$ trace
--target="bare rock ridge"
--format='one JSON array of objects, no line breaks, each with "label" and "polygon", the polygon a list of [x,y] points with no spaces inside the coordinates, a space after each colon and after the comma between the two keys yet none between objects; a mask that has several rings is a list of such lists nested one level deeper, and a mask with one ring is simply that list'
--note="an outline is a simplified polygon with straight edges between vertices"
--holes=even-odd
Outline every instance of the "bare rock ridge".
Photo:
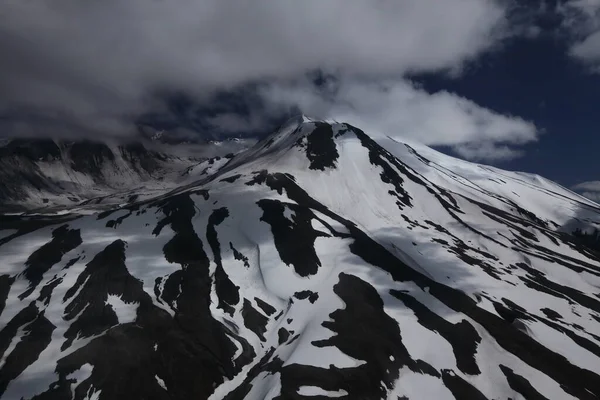
[{"label": "bare rock ridge", "polygon": [[[233,156],[202,160],[177,172],[194,178],[154,195],[145,194],[92,214],[78,204],[59,213],[0,215],[0,399],[183,399],[532,399],[600,399],[600,206],[540,177],[457,160],[426,147],[386,137],[374,137],[351,125],[302,118],[295,119],[252,147]],[[67,150],[70,168],[88,178],[105,177],[104,164],[119,158],[148,176],[172,162],[136,147],[119,150],[94,146],[75,151],[49,142],[42,147],[15,146],[9,156],[32,163],[23,174],[35,182],[37,164],[64,158]],[[61,186],[56,188],[56,197],[69,192]],[[76,157],[78,151],[98,157]]]}]

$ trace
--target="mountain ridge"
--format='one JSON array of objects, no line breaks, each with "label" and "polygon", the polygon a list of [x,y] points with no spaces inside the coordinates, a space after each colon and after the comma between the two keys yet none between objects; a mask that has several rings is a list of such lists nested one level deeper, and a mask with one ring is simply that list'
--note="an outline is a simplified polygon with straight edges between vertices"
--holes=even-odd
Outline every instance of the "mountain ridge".
[{"label": "mountain ridge", "polygon": [[1,216],[0,253],[0,377],[1,398],[72,399],[200,398],[231,399],[566,398],[594,399],[600,396],[600,246],[595,232],[600,228],[600,206],[547,180],[457,160],[422,146],[385,137],[375,138],[348,124],[303,119],[291,120],[278,131],[194,181],[166,193],[90,215]]},{"label": "mountain ridge", "polygon": [[197,172],[204,164],[213,166],[214,162],[246,147],[245,142],[215,143],[200,146],[159,144],[145,141],[122,141],[106,142],[87,140],[32,139],[12,139],[0,147],[0,200],[5,210],[32,212],[55,212],[66,207],[82,206],[88,208],[96,204],[100,208],[131,202],[140,197],[148,198],[165,192],[181,184],[186,179],[191,181],[194,174],[205,175],[204,168]]}]

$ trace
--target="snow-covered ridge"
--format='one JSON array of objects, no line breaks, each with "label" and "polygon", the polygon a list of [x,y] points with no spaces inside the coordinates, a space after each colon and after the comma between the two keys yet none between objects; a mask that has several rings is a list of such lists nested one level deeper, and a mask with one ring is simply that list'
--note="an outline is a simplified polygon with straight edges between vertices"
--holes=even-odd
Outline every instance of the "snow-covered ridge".
[{"label": "snow-covered ridge", "polygon": [[[326,398],[351,399],[597,399],[600,395],[600,206],[547,180],[457,160],[422,146],[389,138],[374,138],[350,125],[304,119],[288,121],[279,131],[200,178],[171,192],[94,215],[0,216],[0,398],[107,399],[311,399]],[[191,169],[201,172],[223,160],[214,160]]]},{"label": "snow-covered ridge", "polygon": [[163,194],[184,183],[200,179],[216,170],[214,166],[208,171],[194,169],[204,163],[213,163],[215,159],[224,159],[228,153],[237,152],[249,146],[245,143],[205,144],[200,146],[181,145],[175,146],[140,142],[120,143],[107,143],[84,141],[66,141],[34,139],[12,141],[0,149],[0,210],[30,211],[50,213],[68,207],[72,209],[77,206],[83,210],[129,203]]}]

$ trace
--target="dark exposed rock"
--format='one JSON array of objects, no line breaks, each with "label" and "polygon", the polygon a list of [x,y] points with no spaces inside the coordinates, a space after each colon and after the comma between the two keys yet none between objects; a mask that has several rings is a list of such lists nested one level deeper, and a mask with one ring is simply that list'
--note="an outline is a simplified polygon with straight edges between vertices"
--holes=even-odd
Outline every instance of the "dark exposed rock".
[{"label": "dark exposed rock", "polygon": [[541,311],[549,318],[556,321],[562,319],[562,316],[557,312],[548,308],[542,308]]},{"label": "dark exposed rock", "polygon": [[293,295],[298,299],[307,299],[311,302],[309,303],[314,303],[318,298],[319,297],[318,293],[310,291],[311,290],[305,290],[303,291],[297,292]]},{"label": "dark exposed rock", "polygon": [[101,176],[103,164],[108,161],[112,161],[116,158],[110,148],[106,144],[95,142],[84,141],[80,142],[74,142],[68,150],[72,164],[72,168],[76,171],[94,176]]},{"label": "dark exposed rock", "polygon": [[[144,292],[141,282],[129,275],[125,265],[124,242],[116,241],[95,257],[87,266],[79,283],[75,288],[79,289],[67,309],[69,315],[80,314],[71,326],[84,336],[99,329],[107,329],[105,333],[58,361],[57,369],[60,378],[45,395],[65,393],[69,383],[66,377],[86,363],[94,365],[92,376],[77,387],[76,396],[101,389],[100,399],[185,398],[206,398],[225,377],[231,377],[234,367],[233,346],[224,327],[213,319],[208,308],[208,288],[204,293],[198,290],[203,282],[208,283],[209,279],[207,275],[203,278],[194,267],[196,262],[207,262],[202,259],[195,261],[184,257],[188,265],[184,271],[174,274],[179,280],[180,294],[176,296],[177,310],[174,318],[153,304],[148,294]],[[125,303],[136,304],[137,310],[134,322],[115,324],[112,317],[106,319],[101,315],[114,315],[103,302],[101,293],[108,293],[120,296]],[[235,360],[237,368],[242,368],[255,354],[241,338],[243,350],[239,360]],[[174,209],[172,222],[184,236],[186,225],[179,209]],[[168,393],[157,382],[154,376],[159,376],[168,389]]]},{"label": "dark exposed rock", "polygon": [[41,160],[48,161],[61,158],[61,153],[60,148],[54,140],[50,139],[13,139],[5,146],[0,146],[0,158],[17,157],[23,157],[31,161],[36,161]]},{"label": "dark exposed rock", "polygon": [[2,315],[11,287],[12,283],[14,282],[14,278],[9,275],[0,275],[0,315]]},{"label": "dark exposed rock", "polygon": [[278,344],[280,345],[284,343],[289,339],[290,333],[288,330],[283,327],[278,330]]},{"label": "dark exposed rock", "polygon": [[251,303],[246,298],[244,300],[242,311],[242,316],[244,321],[244,325],[258,336],[263,343],[266,340],[264,336],[266,329],[266,325],[269,319],[263,315],[253,307]]},{"label": "dark exposed rock", "polygon": [[115,312],[111,306],[107,304],[108,296],[113,295],[119,296],[125,303],[134,303],[137,299],[131,295],[141,290],[141,283],[129,274],[125,266],[125,242],[118,240],[108,246],[86,265],[86,269],[79,276],[75,285],[70,288],[65,295],[64,301],[70,301],[65,310],[65,317],[67,321],[74,320],[65,334],[66,340],[62,346],[63,350],[69,347],[76,337],[90,337],[105,331],[111,327],[117,325],[119,321]]},{"label": "dark exposed rock", "polygon": [[63,279],[61,278],[57,278],[57,276],[53,276],[55,277],[52,279],[45,285],[43,287],[40,291],[40,294],[38,300],[44,302],[45,306],[48,306],[50,302],[53,290],[59,285],[61,284]]},{"label": "dark exposed rock", "polygon": [[237,174],[226,178],[221,179],[220,181],[223,182],[233,183],[234,182],[242,176],[241,174]]},{"label": "dark exposed rock", "polygon": [[501,364],[499,367],[507,379],[509,386],[518,393],[522,395],[524,398],[534,400],[548,400],[545,396],[541,395],[538,391],[534,389],[530,382],[525,378],[517,374],[511,369]]},{"label": "dark exposed rock", "polygon": [[[317,237],[326,237],[330,235],[313,229],[311,223],[311,219],[315,216],[309,209],[291,204],[285,204],[275,200],[270,200],[264,199],[257,203],[263,211],[263,215],[260,221],[266,221],[271,227],[275,243],[281,259],[285,263],[293,266],[296,273],[303,277],[316,274],[321,263],[314,249],[314,242]],[[288,219],[284,216],[284,211],[286,207],[290,208],[294,213],[293,222]]]},{"label": "dark exposed rock", "polygon": [[213,253],[216,266],[215,275],[215,282],[217,295],[219,299],[218,307],[232,315],[234,311],[234,306],[239,303],[240,299],[239,292],[239,288],[232,282],[223,268],[220,245],[215,227],[222,223],[229,215],[227,208],[221,208],[213,211],[209,218],[206,235],[209,244]]},{"label": "dark exposed rock", "polygon": [[[44,317],[43,313],[39,313],[33,302],[26,308],[13,319],[9,323],[0,333],[0,358],[5,355],[5,361],[0,370],[0,397],[4,393],[10,381],[18,376],[30,365],[37,360],[40,354],[50,343],[55,326]],[[9,354],[4,354],[6,350],[9,340],[16,335],[18,327],[23,329],[21,339]]]},{"label": "dark exposed rock", "polygon": [[258,297],[255,297],[254,300],[255,300],[257,305],[262,309],[267,316],[271,316],[272,315],[276,312],[276,308],[272,306]]},{"label": "dark exposed rock", "polygon": [[487,400],[486,396],[473,386],[462,378],[450,370],[442,370],[442,378],[445,385],[452,393],[455,398],[458,399]]},{"label": "dark exposed rock", "polygon": [[243,263],[246,268],[250,268],[250,266],[248,258],[246,257],[234,247],[232,243],[230,241],[230,249],[233,251],[234,257],[237,260],[243,261]]},{"label": "dark exposed rock", "polygon": [[451,345],[457,361],[457,366],[463,373],[473,375],[480,374],[480,370],[475,359],[477,347],[481,340],[481,338],[471,324],[465,320],[455,324],[448,322],[443,318],[439,316],[408,294],[398,291],[392,289],[391,294],[399,299],[414,312],[418,319],[419,323],[429,330],[436,331],[446,339]]},{"label": "dark exposed rock", "polygon": [[327,168],[336,168],[336,161],[339,156],[335,142],[333,139],[333,130],[330,124],[318,122],[319,123],[315,123],[315,127],[306,137],[306,154],[310,162],[309,168],[313,170],[324,170]]},{"label": "dark exposed rock", "polygon": [[61,261],[63,255],[68,252],[79,246],[82,242],[79,229],[69,229],[68,225],[64,225],[52,231],[52,240],[47,243],[32,253],[25,263],[26,268],[22,275],[30,282],[28,289],[18,297],[22,300],[31,294],[42,280],[46,272],[55,264]]}]

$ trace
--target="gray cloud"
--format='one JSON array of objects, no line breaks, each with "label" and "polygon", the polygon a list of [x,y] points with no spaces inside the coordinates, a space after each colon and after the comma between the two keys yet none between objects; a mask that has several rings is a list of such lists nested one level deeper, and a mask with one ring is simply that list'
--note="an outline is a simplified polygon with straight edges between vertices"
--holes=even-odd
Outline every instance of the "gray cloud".
[{"label": "gray cloud", "polygon": [[598,72],[600,72],[600,30],[591,34],[581,41],[576,43],[571,49],[571,54],[575,57],[589,64],[594,69]]},{"label": "gray cloud", "polygon": [[563,17],[563,26],[573,38],[569,51],[571,56],[590,67],[592,72],[600,72],[600,0],[573,0],[563,4],[559,4],[558,11]]},{"label": "gray cloud", "polygon": [[574,186],[573,187],[574,190],[584,190],[599,191],[600,193],[600,181],[586,181],[588,182],[583,182],[578,184]]},{"label": "gray cloud", "polygon": [[502,115],[482,107],[469,100],[448,92],[441,92],[430,94],[416,87],[407,80],[380,80],[376,82],[368,81],[342,80],[330,91],[317,90],[309,85],[288,86],[272,85],[263,90],[263,97],[270,100],[272,105],[283,105],[294,106],[318,117],[345,121],[356,125],[374,134],[396,136],[419,141],[429,145],[451,146],[463,157],[475,160],[504,160],[520,156],[522,153],[514,147],[537,140],[538,132],[534,125],[517,117]]},{"label": "gray cloud", "polygon": [[117,122],[127,116],[147,109],[156,90],[183,90],[201,98],[216,89],[226,89],[252,80],[293,78],[309,70],[318,68],[358,75],[401,74],[408,71],[428,71],[457,68],[496,42],[505,14],[497,2],[490,0],[449,0],[441,3],[436,0],[332,0],[325,2],[318,0],[295,1],[179,0],[147,1],[143,0],[84,2],[73,0],[34,1],[6,0],[0,14],[0,50],[4,56],[0,68],[0,109],[5,113],[23,109],[50,117],[73,120],[74,124],[93,124],[97,129],[109,131],[122,129]]},{"label": "gray cloud", "polygon": [[583,182],[572,187],[572,189],[583,196],[600,203],[600,181],[589,181],[587,182]]},{"label": "gray cloud", "polygon": [[583,196],[593,201],[600,203],[600,192],[586,191],[579,193]]},{"label": "gray cloud", "polygon": [[[500,115],[450,93],[429,94],[417,89],[402,77],[408,73],[442,71],[457,73],[467,63],[499,43],[509,32],[505,3],[498,0],[302,0],[257,0],[250,2],[235,0],[108,0],[93,2],[73,0],[5,0],[0,15],[0,51],[5,57],[0,66],[0,129],[11,134],[55,135],[59,134],[120,135],[133,131],[134,117],[149,110],[161,110],[154,94],[161,92],[184,92],[199,102],[208,101],[214,92],[254,82],[269,82],[258,87],[264,106],[251,115],[237,115],[231,112],[210,116],[206,123],[225,132],[260,128],[263,122],[283,107],[297,107],[308,114],[343,119],[377,131],[417,138],[429,144],[453,145],[462,156],[478,159],[508,158],[520,154],[513,147],[536,139],[536,127],[518,118]],[[319,90],[301,79],[306,73],[318,69],[335,74],[341,82],[335,93]]]}]

